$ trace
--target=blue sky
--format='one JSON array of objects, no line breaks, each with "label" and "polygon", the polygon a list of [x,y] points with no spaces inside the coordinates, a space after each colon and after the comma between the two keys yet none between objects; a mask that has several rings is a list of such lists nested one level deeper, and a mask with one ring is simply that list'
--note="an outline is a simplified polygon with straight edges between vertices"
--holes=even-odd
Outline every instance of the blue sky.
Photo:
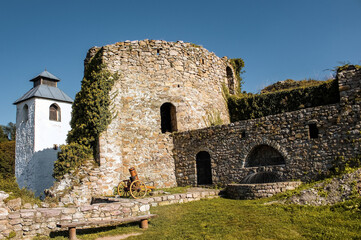
[{"label": "blue sky", "polygon": [[87,50],[93,46],[101,46],[127,40],[158,39],[173,41],[181,40],[198,44],[213,52],[220,57],[243,58],[246,64],[244,78],[245,82],[243,90],[257,92],[267,85],[288,78],[299,80],[307,78],[326,79],[332,73],[327,70],[347,61],[356,64],[361,64],[361,0],[305,0],[301,1],[279,0],[269,0],[177,1],[140,0],[136,1],[104,0],[100,1],[84,0],[60,1],[38,0],[16,0],[8,1],[2,0],[0,4],[0,71],[1,91],[0,124],[5,125],[9,122],[15,122],[16,108],[11,104],[33,86],[29,81],[45,69],[62,79],[58,86],[73,98],[80,89],[80,83],[83,76],[83,63]]}]

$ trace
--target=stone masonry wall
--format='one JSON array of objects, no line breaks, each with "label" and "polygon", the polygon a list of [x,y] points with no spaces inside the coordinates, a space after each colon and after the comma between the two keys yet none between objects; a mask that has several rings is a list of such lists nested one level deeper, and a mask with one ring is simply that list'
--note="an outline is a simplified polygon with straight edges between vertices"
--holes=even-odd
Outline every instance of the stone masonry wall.
[{"label": "stone masonry wall", "polygon": [[100,168],[92,170],[86,179],[87,185],[78,186],[88,195],[112,195],[114,187],[122,180],[129,178],[129,167],[135,167],[141,180],[145,182],[154,181],[156,187],[171,187],[176,185],[174,160],[172,155],[173,141],[171,133],[162,133],[160,107],[165,103],[172,103],[176,109],[177,131],[193,130],[210,126],[209,116],[219,116],[224,123],[229,123],[229,118],[226,103],[223,95],[222,84],[228,85],[226,68],[230,67],[227,58],[220,58],[202,47],[179,41],[175,42],[144,40],[142,41],[128,41],[89,50],[85,64],[100,50],[103,61],[111,72],[117,72],[120,77],[116,81],[111,94],[114,98],[112,108],[117,115],[100,138]]},{"label": "stone masonry wall", "polygon": [[226,188],[226,192],[228,197],[234,199],[254,199],[261,198],[270,197],[278,193],[284,192],[288,190],[293,190],[297,188],[302,182],[294,181],[296,182],[277,182],[273,183],[253,184],[229,184]]},{"label": "stone masonry wall", "polygon": [[[174,135],[174,154],[176,175],[178,185],[197,185],[196,156],[200,151],[206,151],[211,155],[212,177],[213,183],[226,184],[234,182],[239,182],[246,176],[252,173],[268,171],[277,172],[283,180],[299,179],[303,181],[315,178],[318,174],[326,171],[333,165],[336,160],[344,159],[345,160],[355,158],[361,153],[360,142],[360,132],[361,128],[360,111],[361,70],[351,69],[338,73],[338,77],[341,100],[339,104],[335,104],[311,108],[232,123],[228,125],[217,126],[209,128],[178,133]],[[278,151],[285,160],[285,164],[251,167],[245,167],[247,161],[252,161],[249,157],[251,150],[260,145],[267,145]],[[318,138],[311,138],[309,134],[309,124],[316,124],[318,131]]]}]

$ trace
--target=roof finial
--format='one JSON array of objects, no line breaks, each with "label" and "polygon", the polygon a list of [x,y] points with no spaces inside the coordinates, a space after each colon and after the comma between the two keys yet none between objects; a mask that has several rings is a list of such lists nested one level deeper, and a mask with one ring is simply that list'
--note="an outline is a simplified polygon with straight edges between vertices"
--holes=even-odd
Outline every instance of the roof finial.
[{"label": "roof finial", "polygon": [[45,66],[45,71],[47,71],[46,67]]}]

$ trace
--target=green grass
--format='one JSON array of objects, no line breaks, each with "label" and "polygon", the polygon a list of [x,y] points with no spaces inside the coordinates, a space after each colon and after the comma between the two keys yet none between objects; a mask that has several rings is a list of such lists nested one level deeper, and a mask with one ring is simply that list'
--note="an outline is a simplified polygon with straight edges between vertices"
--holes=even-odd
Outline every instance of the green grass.
[{"label": "green grass", "polygon": [[[184,204],[177,204],[152,208],[151,212],[159,215],[159,217],[150,221],[149,227],[146,231],[138,228],[137,224],[122,225],[115,227],[87,230],[87,232],[79,232],[77,236],[81,239],[96,239],[97,237],[121,234],[132,232],[144,232],[139,236],[131,237],[128,239],[361,239],[361,217],[360,210],[361,198],[345,204],[340,204],[333,207],[327,206],[319,207],[288,205],[264,205],[265,200],[243,201],[220,198],[218,199],[196,201]],[[66,239],[58,236],[54,239]]]}]

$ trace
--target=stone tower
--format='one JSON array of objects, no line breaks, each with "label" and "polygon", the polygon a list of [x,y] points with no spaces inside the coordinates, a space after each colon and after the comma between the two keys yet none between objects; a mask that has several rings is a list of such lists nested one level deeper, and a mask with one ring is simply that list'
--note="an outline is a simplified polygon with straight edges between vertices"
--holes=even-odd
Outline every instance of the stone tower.
[{"label": "stone tower", "polygon": [[220,58],[202,47],[190,43],[149,40],[141,41],[128,41],[90,49],[85,60],[85,64],[89,63],[95,54],[100,55],[103,62],[111,72],[116,73],[120,76],[116,81],[111,93],[114,97],[112,109],[116,115],[106,131],[102,133],[99,142],[100,166],[97,172],[102,173],[94,181],[95,192],[99,194],[110,194],[121,179],[127,179],[129,175],[128,168],[135,166],[139,176],[145,181],[153,181],[157,187],[170,187],[176,185],[175,171],[173,155],[173,147],[172,132],[193,130],[210,126],[216,119],[224,124],[229,123],[228,111],[223,94],[222,85],[228,86],[231,92],[235,92],[236,84],[234,72],[226,57]]},{"label": "stone tower", "polygon": [[45,70],[40,74],[31,80],[34,83],[33,88],[13,103],[17,106],[16,121],[16,143],[15,166],[15,174],[20,188],[25,187],[35,192],[36,197],[41,195],[45,189],[53,185],[54,180],[52,176],[54,162],[57,158],[57,153],[59,150],[59,145],[65,143],[67,133],[70,129],[71,107],[73,100],[57,87],[57,83],[61,80]]}]

